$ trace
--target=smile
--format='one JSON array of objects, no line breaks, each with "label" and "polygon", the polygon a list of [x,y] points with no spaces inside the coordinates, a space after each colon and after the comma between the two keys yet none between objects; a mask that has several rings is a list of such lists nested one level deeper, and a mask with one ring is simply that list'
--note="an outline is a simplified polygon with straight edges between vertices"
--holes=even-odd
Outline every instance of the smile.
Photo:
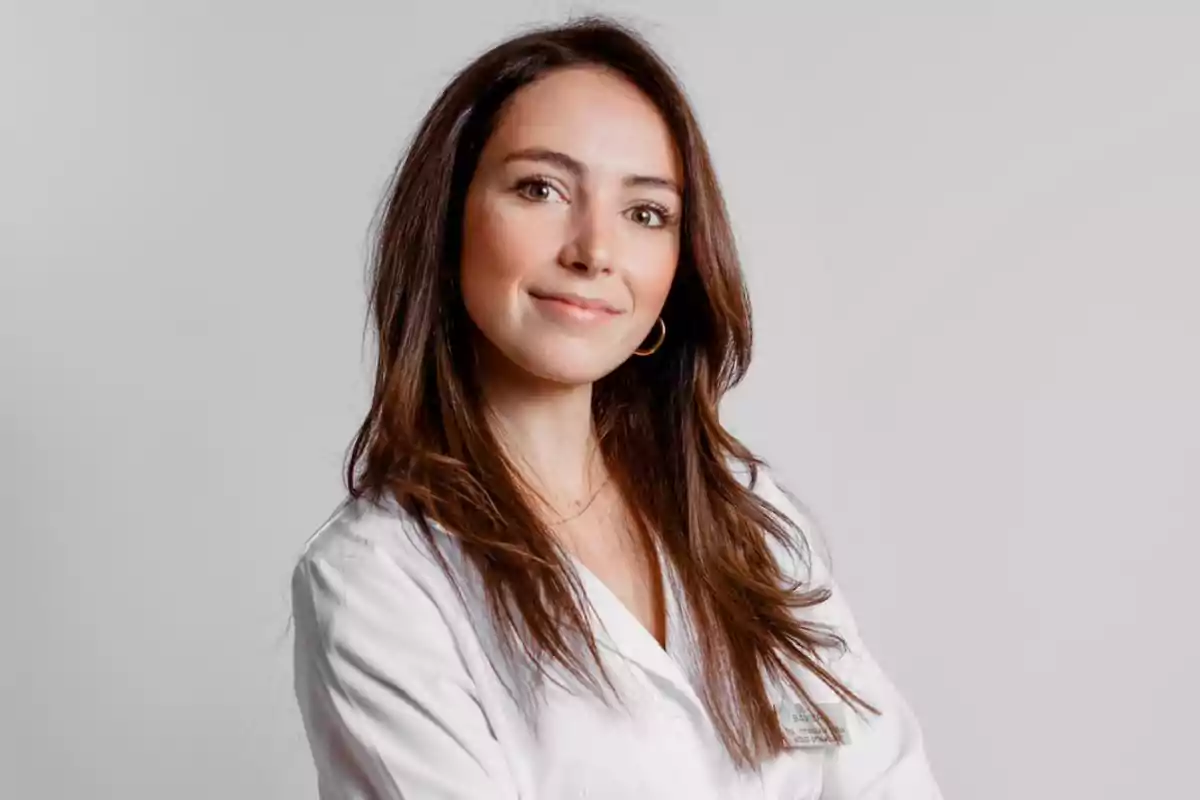
[{"label": "smile", "polygon": [[540,310],[559,320],[581,322],[596,322],[610,319],[624,312],[605,301],[572,294],[530,293]]}]

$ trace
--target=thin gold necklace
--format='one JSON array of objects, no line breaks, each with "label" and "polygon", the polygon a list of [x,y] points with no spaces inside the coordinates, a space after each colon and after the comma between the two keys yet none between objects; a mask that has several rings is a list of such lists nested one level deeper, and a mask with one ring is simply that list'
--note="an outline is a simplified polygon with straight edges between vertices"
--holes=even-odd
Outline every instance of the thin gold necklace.
[{"label": "thin gold necklace", "polygon": [[585,505],[577,512],[570,516],[558,519],[550,524],[552,525],[560,525],[573,520],[581,516],[594,504],[600,493],[611,481],[611,475],[607,477],[593,493]]}]

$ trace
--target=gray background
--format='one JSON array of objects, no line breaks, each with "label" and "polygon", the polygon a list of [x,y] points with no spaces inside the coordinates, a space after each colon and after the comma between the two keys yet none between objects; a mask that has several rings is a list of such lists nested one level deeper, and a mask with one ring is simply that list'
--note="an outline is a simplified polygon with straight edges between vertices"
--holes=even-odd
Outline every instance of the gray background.
[{"label": "gray background", "polygon": [[340,459],[366,402],[362,271],[370,216],[394,161],[435,92],[466,59],[522,24],[591,9],[625,12],[677,66],[700,111],[730,203],[755,303],[759,347],[751,376],[726,404],[728,425],[769,459],[824,523],[840,577],[874,651],[919,712],[947,798],[1117,798],[1190,796],[1200,701],[1194,570],[1200,521],[1200,240],[1200,25],[1197,17],[1140,4],[1142,15],[1055,13],[1050,5],[882,4],[642,2],[585,6],[548,2],[5,3],[0,9],[0,486],[5,510],[0,797],[315,798],[312,769],[290,691],[287,574],[303,540],[341,498]]}]

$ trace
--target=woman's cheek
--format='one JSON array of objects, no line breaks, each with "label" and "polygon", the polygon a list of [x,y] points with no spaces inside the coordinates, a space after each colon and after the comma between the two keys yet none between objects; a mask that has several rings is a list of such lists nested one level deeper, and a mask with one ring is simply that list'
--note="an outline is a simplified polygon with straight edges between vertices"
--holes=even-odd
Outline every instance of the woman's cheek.
[{"label": "woman's cheek", "polygon": [[527,278],[543,273],[555,264],[561,244],[557,232],[561,224],[560,214],[555,214],[552,207],[535,206],[517,207],[498,203],[488,214],[485,235],[489,243],[489,249],[495,268],[513,278]]},{"label": "woman's cheek", "polygon": [[672,285],[677,267],[678,255],[678,246],[674,244],[667,244],[649,263],[653,264],[652,268],[646,271],[640,282],[643,295],[647,297],[656,309],[664,303]]}]

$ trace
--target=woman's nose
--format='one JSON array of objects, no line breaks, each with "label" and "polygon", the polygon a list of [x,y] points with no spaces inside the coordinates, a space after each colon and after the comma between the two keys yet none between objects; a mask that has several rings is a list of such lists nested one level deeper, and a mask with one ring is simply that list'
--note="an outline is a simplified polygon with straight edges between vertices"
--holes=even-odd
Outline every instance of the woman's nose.
[{"label": "woman's nose", "polygon": [[560,263],[569,269],[590,274],[607,272],[611,270],[612,252],[612,235],[611,224],[592,208],[578,212],[567,241],[560,254]]}]

